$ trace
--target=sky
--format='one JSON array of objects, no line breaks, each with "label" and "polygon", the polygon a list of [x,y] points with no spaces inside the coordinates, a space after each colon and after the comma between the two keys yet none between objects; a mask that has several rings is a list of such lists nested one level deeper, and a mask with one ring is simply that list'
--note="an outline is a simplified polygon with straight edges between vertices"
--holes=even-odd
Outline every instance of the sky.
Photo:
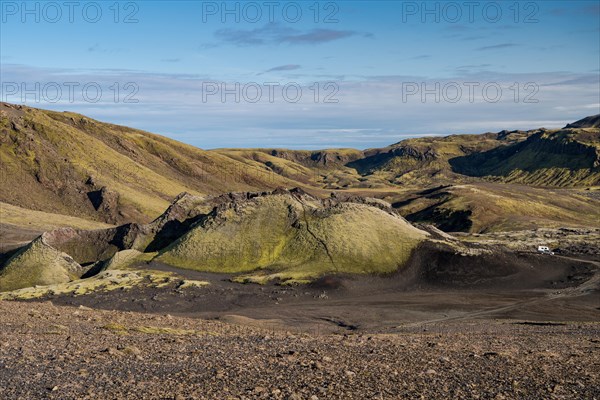
[{"label": "sky", "polygon": [[600,112],[600,1],[590,1],[268,1],[12,1],[0,0],[0,62],[1,100],[45,109],[74,111],[104,121],[147,130],[206,149],[228,147],[275,147],[314,149],[337,147],[368,148],[385,146],[409,137],[556,127]]}]

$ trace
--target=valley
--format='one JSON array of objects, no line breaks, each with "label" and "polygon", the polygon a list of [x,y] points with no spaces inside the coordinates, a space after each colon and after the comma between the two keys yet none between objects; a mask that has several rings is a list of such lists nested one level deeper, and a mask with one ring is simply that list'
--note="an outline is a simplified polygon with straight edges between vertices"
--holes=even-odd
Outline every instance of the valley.
[{"label": "valley", "polygon": [[[597,374],[590,370],[576,382],[559,380],[575,366],[559,347],[568,346],[594,364],[600,312],[600,134],[599,116],[584,119],[559,130],[544,129],[409,139],[382,149],[304,151],[280,149],[199,149],[154,134],[95,121],[75,113],[59,113],[2,103],[0,109],[2,180],[0,187],[0,313],[11,322],[0,329],[6,369],[0,375],[0,395],[57,398],[121,397],[115,386],[81,386],[88,375],[68,360],[84,360],[115,382],[127,382],[127,373],[141,377],[150,363],[175,363],[161,354],[175,346],[197,365],[194,346],[232,346],[234,358],[215,356],[201,362],[209,373],[194,378],[210,386],[211,398],[338,398],[376,383],[380,397],[411,396],[415,393],[505,393],[522,396],[549,390],[539,385],[552,379],[553,394],[596,396]],[[532,379],[508,388],[493,388],[485,378],[480,387],[458,388],[450,377],[451,371],[465,372],[487,359],[501,374],[531,368],[531,354],[548,350],[566,365],[543,359],[544,372],[532,371]],[[60,373],[46,373],[35,383],[15,375],[16,346],[24,339],[52,349],[65,339],[69,350],[56,360]],[[373,343],[377,352],[396,351],[386,365],[403,365],[417,355],[402,372],[414,387],[397,386],[393,377],[372,381],[351,365],[364,356],[365,343]],[[282,364],[261,365],[242,385],[234,371],[262,356],[268,347]],[[165,387],[149,381],[144,387],[129,386],[126,398],[164,395]],[[36,344],[18,365],[26,372],[50,353]],[[197,397],[198,393],[191,382],[184,390],[168,377],[166,387]],[[345,341],[353,344],[346,361],[331,367],[323,360],[341,359]],[[283,381],[263,382],[260,373],[286,375]],[[289,380],[305,367],[318,372]],[[5,379],[15,379],[26,386],[10,389]],[[438,344],[444,355],[439,362],[431,358]],[[555,255],[539,254],[537,246],[548,246]],[[106,370],[114,362],[126,362],[125,368]],[[303,360],[307,352],[318,355],[314,361]],[[195,376],[180,363],[188,380]],[[423,382],[434,377],[443,386]],[[529,344],[515,344],[525,335]],[[148,342],[162,350],[150,352]],[[585,331],[586,341],[576,340]]]}]

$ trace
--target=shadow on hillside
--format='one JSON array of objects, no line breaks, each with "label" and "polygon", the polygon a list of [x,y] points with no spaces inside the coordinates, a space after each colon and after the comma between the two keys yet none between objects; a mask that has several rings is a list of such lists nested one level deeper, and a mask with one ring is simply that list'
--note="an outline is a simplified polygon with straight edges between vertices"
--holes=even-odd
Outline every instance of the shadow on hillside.
[{"label": "shadow on hillside", "polygon": [[519,170],[531,173],[546,169],[567,169],[572,171],[580,169],[594,168],[595,153],[591,147],[559,137],[552,139],[545,138],[543,133],[537,133],[522,142],[495,148],[488,151],[466,155],[449,159],[449,163],[453,172],[473,177],[492,176],[508,176],[513,170]]}]

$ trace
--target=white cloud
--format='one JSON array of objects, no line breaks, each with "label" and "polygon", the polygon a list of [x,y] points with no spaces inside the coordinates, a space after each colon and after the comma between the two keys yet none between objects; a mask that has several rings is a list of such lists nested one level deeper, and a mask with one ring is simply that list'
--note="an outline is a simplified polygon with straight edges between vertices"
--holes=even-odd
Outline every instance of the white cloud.
[{"label": "white cloud", "polygon": [[[37,81],[42,87],[50,83],[78,82],[81,88],[85,83],[96,82],[102,87],[103,95],[99,103],[89,103],[79,92],[72,103],[65,97],[57,103],[35,102],[29,96],[27,104],[35,107],[78,112],[104,121],[136,127],[172,137],[203,148],[222,147],[292,147],[299,148],[354,147],[363,148],[389,145],[405,137],[432,134],[477,133],[507,129],[530,129],[544,126],[548,128],[560,126],[598,112],[598,74],[573,74],[562,72],[530,74],[507,74],[488,72],[441,79],[399,76],[356,77],[336,82],[339,90],[334,96],[339,103],[323,103],[325,96],[334,92],[321,81],[319,87],[319,102],[314,102],[314,88],[310,89],[310,79],[305,76],[302,86],[303,96],[298,103],[286,103],[278,87],[273,103],[269,102],[266,90],[259,102],[253,103],[242,100],[236,103],[231,95],[222,103],[219,94],[203,99],[203,83],[212,82],[212,77],[189,74],[163,74],[126,70],[100,70],[82,71],[63,69],[47,69],[2,63],[3,85],[10,82],[25,83],[30,89]],[[478,82],[479,86],[471,100],[466,91],[456,104],[441,95],[438,103],[430,93],[423,103],[420,93],[402,98],[408,84],[425,84],[425,88],[451,88],[455,83],[464,88],[465,82]],[[503,95],[496,103],[486,101],[481,89],[485,84],[501,86]],[[124,103],[125,96],[132,91],[125,88],[127,83],[134,83],[139,90],[134,97],[139,103]],[[20,94],[7,97],[4,90],[2,100],[20,103]],[[110,87],[116,82],[120,88],[118,103],[113,100],[114,92]],[[526,83],[535,83],[538,92],[525,88]],[[534,103],[525,102],[527,94],[533,96]],[[515,82],[519,89],[516,101]],[[234,87],[233,82],[227,82],[228,88]]]}]

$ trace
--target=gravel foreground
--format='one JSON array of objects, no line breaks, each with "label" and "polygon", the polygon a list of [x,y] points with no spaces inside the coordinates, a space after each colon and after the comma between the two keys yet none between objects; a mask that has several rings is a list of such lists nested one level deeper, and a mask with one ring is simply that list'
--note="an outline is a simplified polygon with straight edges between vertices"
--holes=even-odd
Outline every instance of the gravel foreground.
[{"label": "gravel foreground", "polygon": [[314,332],[287,332],[188,318],[126,312],[92,310],[88,308],[55,306],[51,303],[25,303],[0,301],[0,399],[366,399],[600,399],[600,322],[555,324],[518,324],[513,321],[485,320],[399,327],[397,334],[373,335],[355,333],[321,334]]}]

